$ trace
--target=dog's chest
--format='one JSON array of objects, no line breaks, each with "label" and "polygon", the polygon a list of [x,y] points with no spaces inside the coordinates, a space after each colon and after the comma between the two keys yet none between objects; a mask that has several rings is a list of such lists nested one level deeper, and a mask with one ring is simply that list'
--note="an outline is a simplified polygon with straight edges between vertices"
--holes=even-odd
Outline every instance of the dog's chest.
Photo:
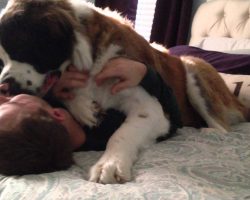
[{"label": "dog's chest", "polygon": [[74,92],[75,96],[74,99],[68,101],[64,101],[65,105],[72,114],[78,121],[80,123],[84,125],[88,125],[90,127],[97,126],[99,123],[99,116],[103,113],[110,108],[117,109],[115,110],[120,110],[120,105],[122,104],[123,100],[122,95],[120,94],[116,95],[112,95],[110,92],[110,84],[106,83],[101,86],[97,86],[94,80],[89,79],[87,86],[83,88],[75,89]]}]

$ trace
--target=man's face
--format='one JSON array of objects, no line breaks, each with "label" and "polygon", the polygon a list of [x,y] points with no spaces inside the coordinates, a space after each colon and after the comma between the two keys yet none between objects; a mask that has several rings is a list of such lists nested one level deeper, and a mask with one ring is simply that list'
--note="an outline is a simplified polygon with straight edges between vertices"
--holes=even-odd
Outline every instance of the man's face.
[{"label": "man's face", "polygon": [[55,120],[67,129],[71,142],[73,149],[77,148],[84,143],[85,139],[85,134],[80,126],[66,110],[59,108],[52,108],[48,103],[41,99],[31,95],[22,94],[12,97],[0,96],[0,129],[5,131],[12,130],[18,127],[18,126],[23,119],[30,117],[36,112],[41,109],[48,112],[49,116]]},{"label": "man's face", "polygon": [[26,117],[31,117],[33,113],[41,109],[47,110],[51,109],[50,105],[46,103],[46,102],[39,98],[34,96],[23,94],[12,97],[10,97],[0,96],[0,119],[1,129],[9,130],[16,127],[21,120]]}]

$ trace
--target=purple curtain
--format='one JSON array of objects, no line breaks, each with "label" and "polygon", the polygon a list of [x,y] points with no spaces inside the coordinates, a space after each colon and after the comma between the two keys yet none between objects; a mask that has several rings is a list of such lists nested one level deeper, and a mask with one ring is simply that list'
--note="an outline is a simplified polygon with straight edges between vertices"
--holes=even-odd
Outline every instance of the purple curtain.
[{"label": "purple curtain", "polygon": [[119,11],[122,15],[126,17],[132,21],[135,22],[137,6],[138,0],[95,0],[95,5],[99,7],[106,8],[104,7],[108,7],[112,10],[116,10]]},{"label": "purple curtain", "polygon": [[150,41],[159,43],[164,45],[169,48],[173,46],[186,44],[189,32],[190,23],[191,19],[192,8],[193,0],[158,0],[156,4],[156,8],[155,13],[152,29]]}]

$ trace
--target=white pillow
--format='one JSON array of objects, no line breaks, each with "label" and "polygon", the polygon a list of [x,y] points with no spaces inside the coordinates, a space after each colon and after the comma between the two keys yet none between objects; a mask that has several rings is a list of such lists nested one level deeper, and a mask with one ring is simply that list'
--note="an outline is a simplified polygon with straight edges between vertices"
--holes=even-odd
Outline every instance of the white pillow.
[{"label": "white pillow", "polygon": [[239,39],[223,37],[207,37],[202,40],[199,46],[201,48],[207,50],[219,51],[223,52],[235,50],[250,49],[250,39]]},{"label": "white pillow", "polygon": [[231,92],[236,95],[241,102],[247,107],[250,108],[250,75],[241,75],[231,74],[219,73],[225,82]]}]

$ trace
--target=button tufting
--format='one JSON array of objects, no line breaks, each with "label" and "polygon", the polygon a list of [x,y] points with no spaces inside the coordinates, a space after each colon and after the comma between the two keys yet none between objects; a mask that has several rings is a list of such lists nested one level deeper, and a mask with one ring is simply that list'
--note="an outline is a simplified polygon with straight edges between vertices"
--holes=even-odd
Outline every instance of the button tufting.
[{"label": "button tufting", "polygon": [[201,35],[201,37],[207,37],[208,36],[207,32],[203,32]]},{"label": "button tufting", "polygon": [[250,13],[246,12],[243,16],[244,16],[244,18],[248,19],[250,17]]},{"label": "button tufting", "polygon": [[219,14],[218,12],[218,18],[223,18],[225,14],[224,10],[223,12],[222,10]]},{"label": "button tufting", "polygon": [[[196,16],[198,20],[199,17],[199,22],[196,26],[192,26],[193,31],[198,33],[198,35],[203,38],[212,36],[217,37],[233,38],[242,36],[250,38],[249,32],[250,18],[250,0],[240,0],[239,3],[234,0],[224,0],[222,1],[216,0],[210,2],[199,10],[201,11]],[[211,15],[213,16],[211,18],[207,17]]]}]

